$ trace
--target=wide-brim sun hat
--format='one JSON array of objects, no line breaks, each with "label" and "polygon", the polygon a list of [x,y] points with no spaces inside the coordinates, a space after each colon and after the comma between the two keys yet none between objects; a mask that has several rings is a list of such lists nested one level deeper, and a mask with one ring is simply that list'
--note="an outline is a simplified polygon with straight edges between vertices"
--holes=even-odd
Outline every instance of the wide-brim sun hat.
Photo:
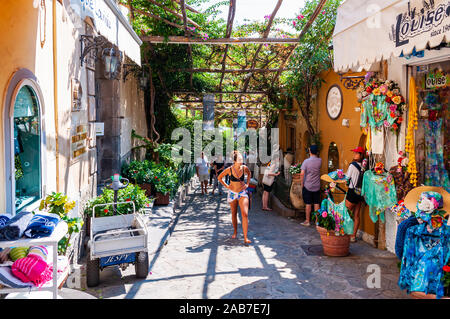
[{"label": "wide-brim sun hat", "polygon": [[415,188],[408,192],[404,200],[404,205],[405,203],[406,208],[412,212],[417,212],[417,203],[421,196],[422,192],[436,192],[442,195],[443,201],[443,207],[438,209],[445,211],[446,215],[450,214],[450,193],[446,191],[443,187],[429,186],[421,186]]}]

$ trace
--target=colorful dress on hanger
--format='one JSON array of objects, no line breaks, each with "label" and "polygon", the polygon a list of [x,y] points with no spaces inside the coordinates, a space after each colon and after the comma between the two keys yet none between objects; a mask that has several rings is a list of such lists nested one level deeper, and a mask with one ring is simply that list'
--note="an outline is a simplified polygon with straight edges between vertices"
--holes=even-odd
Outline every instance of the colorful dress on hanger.
[{"label": "colorful dress on hanger", "polygon": [[364,173],[361,195],[364,196],[366,202],[369,207],[369,211],[370,217],[374,223],[378,221],[378,217],[384,224],[385,220],[384,211],[388,208],[393,206],[397,201],[397,195],[394,180],[391,174],[386,172],[382,174],[376,174],[371,170],[369,170]]},{"label": "colorful dress on hanger", "polygon": [[391,126],[394,122],[395,118],[388,116],[390,114],[389,107],[390,104],[386,102],[386,97],[383,95],[376,95],[372,94],[362,102],[362,108],[360,120],[360,127],[366,127],[368,123],[371,128],[382,127],[385,121],[386,120]]},{"label": "colorful dress on hanger", "polygon": [[436,294],[437,298],[441,298],[444,294],[444,289],[442,280],[443,274],[443,268],[448,262],[450,255],[450,227],[446,225],[436,229],[431,234],[427,229],[427,223],[423,223],[418,225],[410,227],[406,232],[399,280],[398,284],[401,289],[407,289],[408,293],[413,291],[422,292],[429,294]]},{"label": "colorful dress on hanger", "polygon": [[426,160],[425,163],[425,179],[424,184],[430,186],[441,186],[446,188],[450,188],[450,183],[448,173],[445,167],[443,154],[442,131],[443,118],[432,121],[427,120],[424,125],[425,129]]},{"label": "colorful dress on hanger", "polygon": [[321,213],[325,211],[333,216],[335,223],[335,231],[336,235],[353,234],[354,226],[354,222],[349,213],[347,208],[345,204],[346,202],[346,198],[340,203],[337,205],[329,195],[327,198],[323,200],[321,204],[321,209],[318,211]]}]

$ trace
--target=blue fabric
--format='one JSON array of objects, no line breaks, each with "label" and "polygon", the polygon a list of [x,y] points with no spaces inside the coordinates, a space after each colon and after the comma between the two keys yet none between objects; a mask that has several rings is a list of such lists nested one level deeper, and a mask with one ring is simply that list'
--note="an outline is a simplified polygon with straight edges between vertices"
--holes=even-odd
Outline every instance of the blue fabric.
[{"label": "blue fabric", "polygon": [[33,216],[30,212],[21,212],[17,214],[6,223],[6,225],[0,228],[0,241],[8,240],[9,241],[18,239],[22,236]]},{"label": "blue fabric", "polygon": [[435,294],[439,300],[444,294],[444,289],[442,280],[443,274],[443,268],[448,262],[450,255],[450,227],[446,225],[436,229],[429,233],[426,227],[428,223],[423,223],[418,225],[410,227],[406,232],[399,280],[398,284],[401,289],[406,289],[408,293],[412,291],[423,292],[427,294]]},{"label": "blue fabric", "polygon": [[31,220],[25,232],[25,236],[32,238],[47,237],[51,235],[60,220],[59,216],[52,214],[43,214],[35,214]]},{"label": "blue fabric", "polygon": [[396,238],[395,247],[395,252],[398,258],[401,260],[403,255],[404,244],[405,240],[406,232],[410,227],[420,224],[414,216],[412,216],[407,219],[403,221],[398,225]]},{"label": "blue fabric", "polygon": [[11,219],[8,216],[4,215],[0,215],[0,228],[6,226],[7,222]]}]

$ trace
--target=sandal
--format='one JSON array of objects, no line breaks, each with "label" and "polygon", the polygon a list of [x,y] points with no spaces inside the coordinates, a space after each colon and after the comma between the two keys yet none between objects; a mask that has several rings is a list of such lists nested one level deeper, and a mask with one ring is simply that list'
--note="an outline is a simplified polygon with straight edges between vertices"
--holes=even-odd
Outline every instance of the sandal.
[{"label": "sandal", "polygon": [[300,224],[303,226],[309,227],[311,225],[310,222],[304,221],[304,222]]}]

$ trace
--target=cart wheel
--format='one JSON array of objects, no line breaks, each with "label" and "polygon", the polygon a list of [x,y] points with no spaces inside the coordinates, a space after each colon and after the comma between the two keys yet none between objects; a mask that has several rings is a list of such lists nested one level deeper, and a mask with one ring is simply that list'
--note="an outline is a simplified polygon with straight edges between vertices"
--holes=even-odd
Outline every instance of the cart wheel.
[{"label": "cart wheel", "polygon": [[139,252],[135,254],[137,255],[136,256],[135,270],[137,278],[146,278],[149,272],[149,265],[148,252]]},{"label": "cart wheel", "polygon": [[98,258],[93,260],[90,259],[90,248],[88,244],[87,253],[87,265],[86,270],[87,286],[90,287],[94,287],[98,285],[99,284],[99,280],[100,274],[99,260]]}]

